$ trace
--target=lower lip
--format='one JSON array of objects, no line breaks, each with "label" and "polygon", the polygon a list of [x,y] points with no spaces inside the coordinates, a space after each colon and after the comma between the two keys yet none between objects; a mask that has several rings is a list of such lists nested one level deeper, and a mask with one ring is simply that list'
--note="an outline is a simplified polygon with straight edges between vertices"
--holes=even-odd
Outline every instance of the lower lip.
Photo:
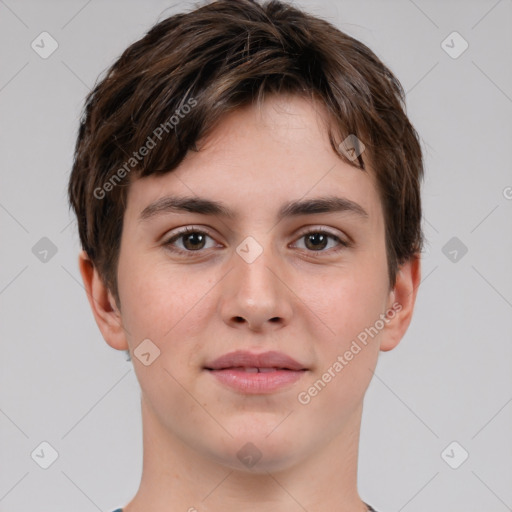
[{"label": "lower lip", "polygon": [[278,370],[270,372],[262,372],[254,373],[236,369],[225,369],[221,370],[207,370],[213,375],[223,384],[239,392],[251,394],[261,394],[273,392],[297,382],[304,374],[306,370],[293,371],[295,370]]}]

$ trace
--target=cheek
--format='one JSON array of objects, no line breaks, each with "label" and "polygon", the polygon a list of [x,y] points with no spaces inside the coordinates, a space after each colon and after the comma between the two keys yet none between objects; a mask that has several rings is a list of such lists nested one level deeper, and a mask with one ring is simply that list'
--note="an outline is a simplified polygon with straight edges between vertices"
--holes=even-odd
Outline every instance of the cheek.
[{"label": "cheek", "polygon": [[[207,319],[216,305],[209,297],[216,280],[202,269],[193,270],[191,266],[178,269],[167,262],[148,258],[132,256],[120,261],[118,275],[123,320],[131,345],[135,348],[144,338],[149,338],[163,351],[176,353],[184,347],[190,347],[198,332],[204,332]],[[192,343],[176,343],[177,340],[188,340]]]},{"label": "cheek", "polygon": [[384,311],[388,294],[388,288],[387,269],[385,261],[375,261],[371,254],[360,258],[356,264],[337,269],[333,268],[329,272],[322,276],[303,278],[300,296],[305,298],[304,302],[310,311],[320,319],[326,328],[324,338],[330,346],[337,350],[341,350],[361,333],[364,329],[374,325]]},{"label": "cheek", "polygon": [[118,278],[123,320],[124,324],[130,335],[135,341],[142,336],[153,340],[157,343],[182,318],[190,308],[189,304],[194,298],[194,288],[186,286],[184,273],[176,273],[172,274],[163,265],[134,257],[126,257],[119,262]]},{"label": "cheek", "polygon": [[387,276],[378,269],[374,271],[366,268],[366,272],[354,272],[337,280],[331,279],[319,293],[318,287],[311,287],[307,304],[309,310],[329,328],[321,331],[313,330],[309,333],[317,348],[318,360],[314,374],[306,387],[302,387],[302,404],[308,402],[307,407],[313,416],[324,417],[325,411],[329,410],[330,419],[337,425],[346,420],[359,404],[370,382],[379,355],[380,315],[385,312],[385,300],[387,296]]}]

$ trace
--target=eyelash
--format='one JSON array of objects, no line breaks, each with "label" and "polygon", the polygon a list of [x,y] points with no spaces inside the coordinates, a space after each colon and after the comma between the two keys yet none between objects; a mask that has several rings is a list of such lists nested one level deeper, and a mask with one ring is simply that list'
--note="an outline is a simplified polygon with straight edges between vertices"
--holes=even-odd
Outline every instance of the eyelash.
[{"label": "eyelash", "polygon": [[[317,251],[305,249],[312,257],[320,257],[324,254],[328,254],[337,253],[344,249],[352,247],[353,243],[341,239],[337,236],[324,229],[313,229],[301,233],[297,240],[299,240],[311,234],[320,234],[325,235],[331,239],[333,239],[339,243],[338,248],[327,250],[319,250]],[[201,253],[208,249],[199,249],[195,251],[191,250],[181,249],[174,247],[173,243],[188,234],[202,234],[214,239],[208,233],[197,228],[188,226],[176,233],[163,244],[173,252],[180,254],[186,254],[191,256],[195,253]]]}]

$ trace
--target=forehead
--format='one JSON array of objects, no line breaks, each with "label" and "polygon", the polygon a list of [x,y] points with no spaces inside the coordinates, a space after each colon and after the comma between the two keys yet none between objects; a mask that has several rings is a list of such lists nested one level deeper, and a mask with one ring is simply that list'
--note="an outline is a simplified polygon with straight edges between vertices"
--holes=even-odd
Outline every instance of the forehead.
[{"label": "forehead", "polygon": [[292,200],[322,196],[342,195],[359,204],[372,216],[379,216],[382,212],[371,169],[363,170],[344,162],[334,153],[328,138],[328,117],[324,107],[319,103],[295,96],[271,96],[260,105],[245,106],[225,115],[211,132],[196,144],[198,151],[190,151],[180,165],[169,173],[135,180],[130,187],[128,195],[128,208],[133,214],[140,213],[151,203],[169,194],[174,194],[222,200],[230,204],[230,209],[242,216],[253,216],[263,208],[267,211],[282,209],[283,204]]}]

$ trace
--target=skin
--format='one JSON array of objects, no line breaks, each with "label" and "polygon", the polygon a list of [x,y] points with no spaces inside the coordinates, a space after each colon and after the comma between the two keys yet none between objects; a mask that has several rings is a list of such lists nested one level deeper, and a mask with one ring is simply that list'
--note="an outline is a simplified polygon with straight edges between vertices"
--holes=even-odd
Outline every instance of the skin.
[{"label": "skin", "polygon": [[[130,186],[123,227],[118,270],[120,309],[84,252],[80,255],[80,268],[94,316],[105,340],[112,348],[130,351],[141,390],[144,459],[141,487],[124,512],[216,511],[277,512],[313,511],[361,512],[367,509],[357,492],[357,458],[363,398],[381,352],[395,348],[410,324],[420,279],[419,256],[401,266],[394,289],[389,289],[382,208],[372,175],[343,162],[330,148],[326,131],[327,115],[319,104],[294,96],[267,97],[261,108],[243,107],[226,116],[210,135],[174,171],[165,175],[135,180]],[[217,357],[239,348],[257,352],[278,349],[309,368],[298,382],[267,395],[247,395],[222,386],[203,366]],[[397,302],[402,308],[323,389],[304,406],[296,397],[319,379],[365,328],[370,327]],[[169,195],[188,195],[219,201],[237,213],[233,219],[188,212],[165,212],[141,221],[140,214],[152,202]],[[278,210],[287,201],[333,196],[348,198],[365,208],[367,219],[347,211],[309,214],[276,220]],[[161,355],[146,367],[132,352],[146,338],[159,348]],[[235,250],[248,235],[254,238],[264,252],[249,264]],[[263,456],[252,468],[244,467],[236,453],[250,441]],[[210,235],[202,242],[186,236],[176,239],[172,247],[165,243],[184,225]],[[304,236],[304,231],[325,231],[354,244],[342,247],[334,237],[326,245]],[[173,253],[170,247],[183,250],[186,254]]]}]

